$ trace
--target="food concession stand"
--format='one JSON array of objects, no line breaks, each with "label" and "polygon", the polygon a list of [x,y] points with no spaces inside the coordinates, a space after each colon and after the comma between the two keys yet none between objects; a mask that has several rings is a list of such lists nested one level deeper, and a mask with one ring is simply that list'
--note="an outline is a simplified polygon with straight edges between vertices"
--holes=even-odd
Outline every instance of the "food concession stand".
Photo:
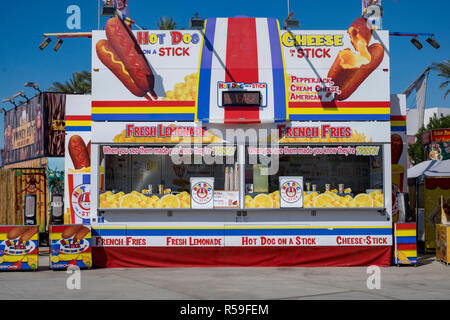
[{"label": "food concession stand", "polygon": [[193,30],[130,30],[116,16],[108,21],[104,31],[93,31],[92,78],[92,96],[84,102],[67,106],[73,126],[66,140],[66,174],[72,174],[66,180],[66,211],[72,223],[90,223],[92,228],[92,253],[94,265],[104,267],[252,266],[331,266],[390,265],[392,240],[391,157],[388,31],[371,31],[362,17],[354,21],[347,30],[280,30],[278,20],[269,18],[209,18],[202,32]]}]

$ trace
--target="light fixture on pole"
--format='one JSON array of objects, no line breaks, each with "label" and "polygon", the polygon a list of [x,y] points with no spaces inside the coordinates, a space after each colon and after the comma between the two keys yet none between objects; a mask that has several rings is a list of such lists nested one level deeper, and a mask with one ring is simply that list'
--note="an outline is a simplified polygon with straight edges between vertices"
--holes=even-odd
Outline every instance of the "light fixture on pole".
[{"label": "light fixture on pole", "polygon": [[204,28],[204,22],[205,22],[203,18],[198,17],[198,13],[196,13],[193,18],[190,19],[189,24],[189,28],[195,30],[203,30]]},{"label": "light fixture on pole", "polygon": [[288,18],[283,21],[284,23],[284,29],[296,29],[300,28],[300,25],[299,20],[295,19],[292,18],[293,14],[293,12],[291,12],[288,17]]},{"label": "light fixture on pole", "polygon": [[24,86],[25,87],[30,87],[34,89],[40,93],[41,93],[41,89],[40,91],[38,84],[35,82],[26,82]]},{"label": "light fixture on pole", "polygon": [[418,50],[422,49],[423,45],[419,42],[418,37],[421,36],[427,36],[427,38],[425,41],[429,43],[430,45],[436,49],[440,48],[440,44],[436,41],[434,37],[435,35],[431,33],[425,33],[397,32],[390,32],[388,36],[391,36],[413,37],[410,41]]},{"label": "light fixture on pole", "polygon": [[42,50],[47,47],[47,46],[51,41],[51,39],[47,37],[44,37],[44,39],[41,43],[39,47]]},{"label": "light fixture on pole", "polygon": [[422,49],[423,45],[418,41],[417,37],[415,37],[410,40],[413,45],[419,50]]},{"label": "light fixture on pole", "polygon": [[9,98],[6,98],[2,99],[3,104],[4,103],[7,102],[9,102],[15,106],[16,108],[17,106],[14,101],[15,100],[10,97]]},{"label": "light fixture on pole", "polygon": [[112,2],[108,0],[102,8],[101,11],[101,16],[106,16],[108,17],[115,16],[116,10],[116,8]]},{"label": "light fixture on pole", "polygon": [[59,37],[54,47],[54,50],[55,52],[58,51],[61,46],[63,42],[64,41],[60,38]]},{"label": "light fixture on pole", "polygon": [[11,97],[13,100],[20,96],[26,99],[27,103],[29,100],[29,98],[25,95],[25,91],[23,90],[20,91],[16,93]]},{"label": "light fixture on pole", "polygon": [[426,40],[428,43],[436,49],[440,48],[440,44],[439,43],[435,41],[434,36],[435,35],[430,35],[432,36],[429,36]]}]

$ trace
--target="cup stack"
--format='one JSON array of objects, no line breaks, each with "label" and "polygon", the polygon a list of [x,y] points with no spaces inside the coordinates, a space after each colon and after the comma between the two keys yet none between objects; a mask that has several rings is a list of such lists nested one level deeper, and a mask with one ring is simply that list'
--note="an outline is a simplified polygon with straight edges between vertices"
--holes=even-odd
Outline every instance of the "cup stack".
[{"label": "cup stack", "polygon": [[237,163],[235,163],[234,173],[233,178],[233,190],[238,191],[239,191],[239,168]]},{"label": "cup stack", "polygon": [[224,190],[226,191],[230,190],[230,182],[229,167],[225,167],[225,181]]}]

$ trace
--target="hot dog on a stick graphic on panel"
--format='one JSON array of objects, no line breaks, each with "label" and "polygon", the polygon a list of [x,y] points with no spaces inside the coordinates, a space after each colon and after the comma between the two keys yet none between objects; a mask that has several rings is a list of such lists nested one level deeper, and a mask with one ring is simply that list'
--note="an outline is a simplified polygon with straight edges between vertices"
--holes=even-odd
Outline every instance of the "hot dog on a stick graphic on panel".
[{"label": "hot dog on a stick graphic on panel", "polygon": [[367,21],[362,17],[355,20],[351,25],[347,31],[350,37],[352,45],[356,51],[356,53],[349,48],[340,51],[328,73],[328,77],[340,88],[341,93],[335,95],[335,100],[344,100],[351,96],[355,91],[374,70],[379,66],[383,59],[384,55],[384,47],[379,43],[375,43],[369,46],[370,41],[372,37],[372,30],[367,25]]},{"label": "hot dog on a stick graphic on panel", "polygon": [[[90,167],[90,152],[87,147],[81,136],[78,135],[74,135],[70,137],[68,145],[68,150],[75,170],[86,168]],[[90,141],[88,144],[90,148]]]},{"label": "hot dog on a stick graphic on panel", "polygon": [[144,97],[149,100],[158,98],[154,90],[154,75],[142,51],[130,29],[125,24],[119,17],[113,17],[108,20],[105,26],[105,31],[107,40],[101,40],[97,42],[96,47],[97,56],[100,60],[123,84],[133,95],[140,97]]}]

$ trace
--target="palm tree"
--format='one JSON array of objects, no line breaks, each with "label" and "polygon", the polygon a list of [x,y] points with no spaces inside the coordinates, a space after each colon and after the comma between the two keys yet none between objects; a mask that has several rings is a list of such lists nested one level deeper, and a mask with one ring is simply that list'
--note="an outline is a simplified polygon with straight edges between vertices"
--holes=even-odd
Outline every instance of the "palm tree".
[{"label": "palm tree", "polygon": [[69,93],[86,94],[91,93],[91,72],[87,71],[83,71],[81,72],[75,72],[72,74],[72,78],[64,83],[58,82],[54,82],[52,86],[47,90],[58,92]]},{"label": "palm tree", "polygon": [[176,29],[176,25],[177,23],[175,22],[173,17],[171,18],[164,16],[165,17],[160,17],[160,21],[156,23],[159,30],[172,30]]},{"label": "palm tree", "polygon": [[[450,82],[450,60],[449,60],[438,63],[433,63],[432,65],[432,69],[439,71],[438,76],[444,77],[445,81],[441,83],[440,88],[441,89],[445,89],[446,87]],[[450,89],[447,89],[447,90],[444,95],[444,99],[446,99],[447,95],[450,93]]]}]

